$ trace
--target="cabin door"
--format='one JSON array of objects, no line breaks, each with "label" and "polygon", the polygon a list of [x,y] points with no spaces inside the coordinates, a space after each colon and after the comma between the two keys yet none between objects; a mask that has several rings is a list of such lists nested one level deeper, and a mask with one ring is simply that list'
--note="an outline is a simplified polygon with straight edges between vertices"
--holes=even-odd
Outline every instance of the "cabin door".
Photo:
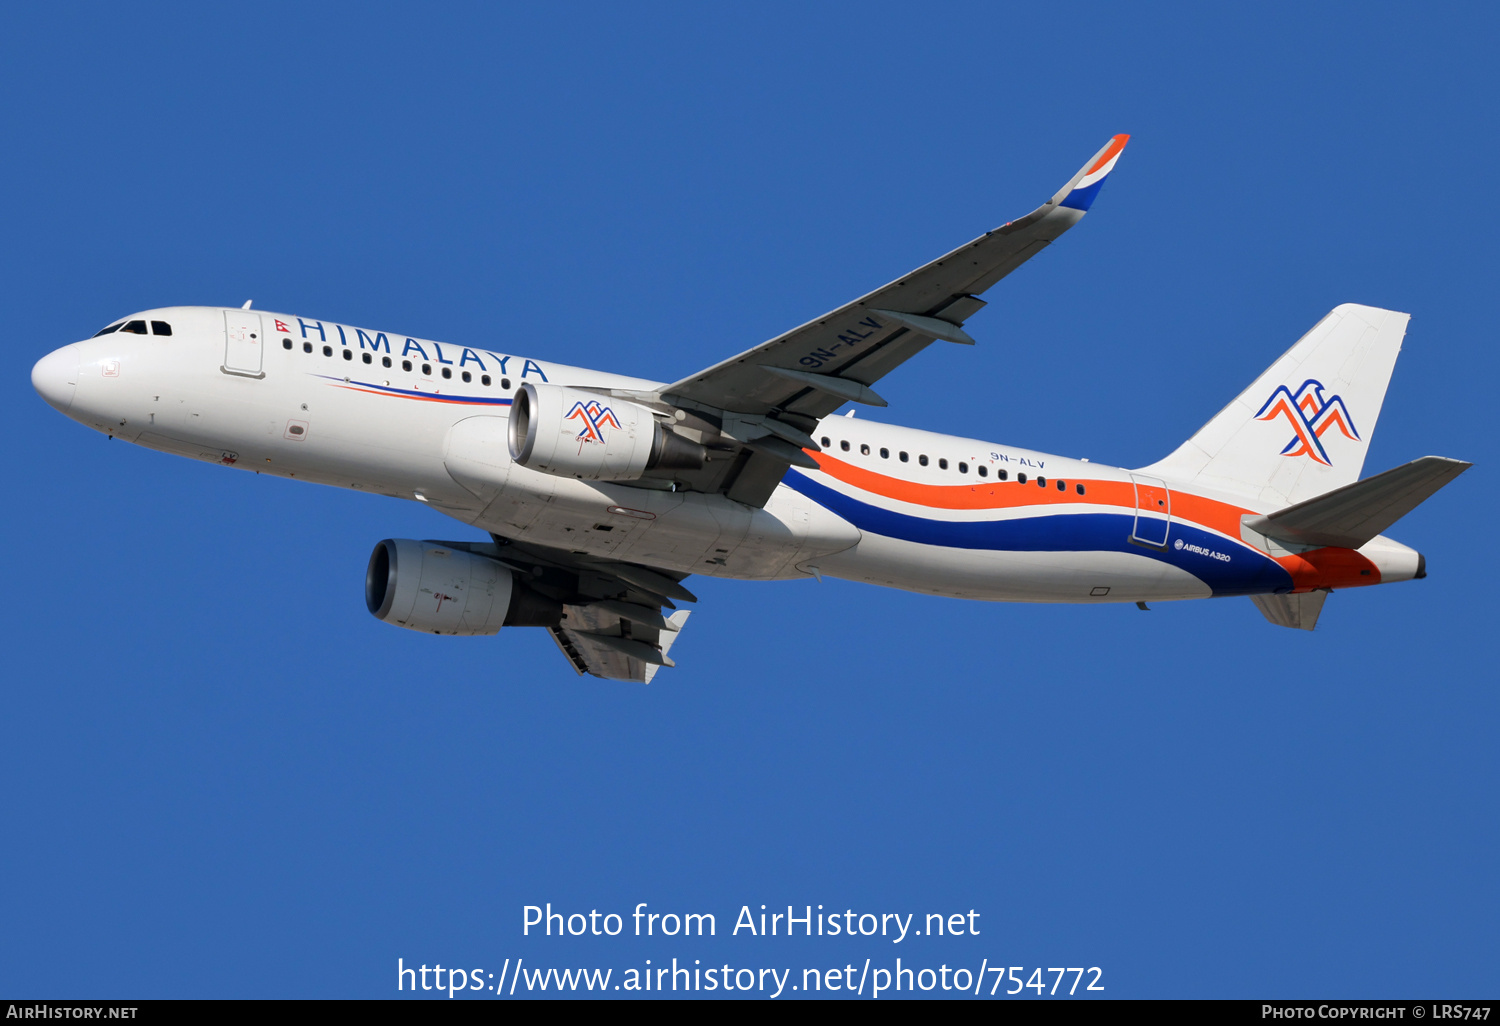
[{"label": "cabin door", "polygon": [[225,358],[221,369],[227,373],[257,378],[264,378],[263,365],[264,334],[259,313],[243,310],[225,310]]},{"label": "cabin door", "polygon": [[1163,548],[1167,545],[1171,514],[1170,504],[1171,500],[1170,493],[1163,480],[1132,473],[1136,509],[1131,541],[1152,547]]}]

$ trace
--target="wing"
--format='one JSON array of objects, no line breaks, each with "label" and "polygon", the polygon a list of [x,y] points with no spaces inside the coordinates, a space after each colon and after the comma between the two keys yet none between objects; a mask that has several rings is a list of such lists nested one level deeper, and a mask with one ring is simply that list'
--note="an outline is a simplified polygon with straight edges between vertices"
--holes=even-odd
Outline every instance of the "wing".
[{"label": "wing", "polygon": [[696,596],[680,584],[682,576],[667,571],[537,546],[520,545],[493,534],[494,544],[444,543],[491,557],[511,568],[530,590],[563,607],[560,623],[553,612],[529,623],[546,628],[576,671],[607,679],[649,683],[660,668],[673,666],[669,651],[690,614],[686,609],[665,615],[662,609],[675,609],[675,602],[696,602]]},{"label": "wing", "polygon": [[587,627],[552,628],[550,632],[558,647],[580,675],[585,673],[606,679],[650,683],[661,666],[674,666],[667,654],[690,614],[688,610],[680,610],[666,620],[672,629],[660,633],[658,642],[621,638],[617,632],[619,625],[589,623]]},{"label": "wing", "polygon": [[698,491],[721,492],[752,505],[763,505],[790,465],[817,466],[804,451],[820,448],[808,433],[818,421],[848,402],[887,405],[869,386],[936,340],[974,344],[961,325],[986,304],[976,297],[1036,254],[1083,218],[1130,137],[1117,134],[1041,207],[984,235],[866,295],[767,342],[648,395],[618,393],[629,398],[671,408],[681,426],[698,432],[715,456],[702,471],[680,476],[682,484]]}]

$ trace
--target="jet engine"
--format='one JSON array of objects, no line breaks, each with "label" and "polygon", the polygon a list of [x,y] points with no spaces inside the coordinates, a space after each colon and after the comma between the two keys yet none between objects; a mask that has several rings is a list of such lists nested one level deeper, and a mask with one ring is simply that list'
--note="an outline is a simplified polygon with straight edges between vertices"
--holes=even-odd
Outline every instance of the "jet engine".
[{"label": "jet engine", "polygon": [[556,626],[561,622],[562,605],[517,581],[511,569],[497,561],[443,543],[405,539],[386,539],[377,544],[368,563],[365,590],[368,611],[384,622],[420,632],[448,635],[494,635],[504,626]]},{"label": "jet engine", "polygon": [[706,456],[704,447],[677,434],[657,421],[651,410],[639,404],[556,385],[527,382],[515,395],[509,419],[509,451],[516,464],[542,472],[588,480],[632,481],[654,470],[694,470],[702,467]]}]

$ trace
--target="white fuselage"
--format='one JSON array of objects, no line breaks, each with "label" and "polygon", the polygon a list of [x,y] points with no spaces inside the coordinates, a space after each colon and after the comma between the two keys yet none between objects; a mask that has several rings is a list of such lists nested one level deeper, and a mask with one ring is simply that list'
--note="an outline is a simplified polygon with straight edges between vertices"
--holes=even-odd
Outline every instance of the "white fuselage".
[{"label": "white fuselage", "polygon": [[[243,469],[423,502],[458,520],[512,540],[693,574],[766,581],[821,574],[929,593],[990,600],[1110,602],[1293,590],[1289,583],[1264,577],[1273,557],[1248,545],[1228,519],[1148,510],[1141,481],[1130,472],[1030,451],[844,417],[827,417],[812,433],[823,445],[823,471],[792,471],[761,509],[719,495],[548,475],[512,463],[504,440],[510,397],[525,382],[650,391],[656,382],[261,311],[181,306],[135,315],[134,320],[171,324],[171,336],[114,332],[65,347],[38,363],[33,382],[49,402],[88,427],[147,447]],[[1415,573],[1415,553],[1383,539],[1364,555],[1386,581]],[[1259,512],[1244,496],[1187,496],[1172,491],[1172,501]],[[1166,545],[1169,522],[1177,539],[1175,551]],[[1231,565],[1241,576],[1225,585]]]}]

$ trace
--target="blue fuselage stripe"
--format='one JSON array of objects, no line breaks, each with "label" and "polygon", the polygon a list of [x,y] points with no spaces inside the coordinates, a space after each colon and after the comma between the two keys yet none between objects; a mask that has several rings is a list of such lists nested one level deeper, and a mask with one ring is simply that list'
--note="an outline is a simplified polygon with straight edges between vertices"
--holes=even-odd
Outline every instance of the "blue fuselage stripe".
[{"label": "blue fuselage stripe", "polygon": [[837,514],[862,531],[914,543],[953,548],[1001,551],[1056,552],[1110,551],[1144,556],[1174,565],[1203,581],[1217,595],[1241,595],[1291,590],[1291,575],[1275,561],[1255,549],[1184,522],[1172,521],[1166,547],[1159,549],[1130,541],[1135,519],[1134,513],[1041,513],[1035,516],[983,521],[948,521],[895,512],[841,493],[793,469],[783,483]]}]

